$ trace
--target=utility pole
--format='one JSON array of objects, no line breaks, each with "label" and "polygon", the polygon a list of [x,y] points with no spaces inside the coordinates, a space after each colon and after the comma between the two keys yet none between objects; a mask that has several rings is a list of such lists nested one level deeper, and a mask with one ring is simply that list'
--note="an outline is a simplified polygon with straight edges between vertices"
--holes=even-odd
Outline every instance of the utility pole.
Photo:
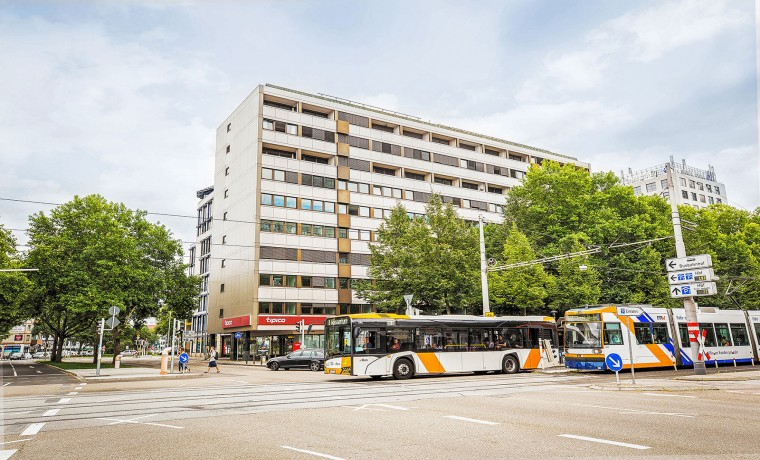
[{"label": "utility pole", "polygon": [[[689,297],[684,297],[684,306],[689,334],[690,346],[695,375],[706,375],[706,366],[699,352],[699,345],[695,336],[691,335],[694,329],[699,333],[699,327],[697,317],[697,308],[693,297]],[[672,165],[669,161],[666,166],[668,185],[669,200],[671,208],[671,212],[676,250],[676,256],[679,258],[687,257],[681,229],[680,215],[677,208],[675,186],[672,171]]]},{"label": "utility pole", "polygon": [[104,326],[105,318],[102,318],[100,322],[99,329],[99,342],[97,354],[96,372],[96,376],[100,375],[101,362],[102,352],[102,344],[103,340]]},{"label": "utility pole", "polygon": [[479,217],[479,233],[480,255],[481,281],[483,312],[483,316],[487,316],[490,311],[488,285],[487,270],[484,235],[484,219],[481,214]]}]

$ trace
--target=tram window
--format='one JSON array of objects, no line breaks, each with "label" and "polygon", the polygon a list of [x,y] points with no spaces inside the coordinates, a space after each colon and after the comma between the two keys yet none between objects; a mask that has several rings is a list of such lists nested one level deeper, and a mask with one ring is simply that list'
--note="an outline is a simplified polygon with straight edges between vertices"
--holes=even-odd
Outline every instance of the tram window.
[{"label": "tram window", "polygon": [[756,344],[760,344],[760,323],[754,323],[754,329],[756,333]]},{"label": "tram window", "polygon": [[634,323],[634,328],[636,339],[638,344],[649,344],[653,343],[651,327],[650,323]]},{"label": "tram window", "polygon": [[679,324],[678,327],[680,338],[681,343],[680,346],[686,348],[690,347],[690,341],[687,326],[684,324]]},{"label": "tram window", "polygon": [[750,345],[748,333],[745,324],[731,324],[730,327],[734,345],[737,346],[746,346]]},{"label": "tram window", "polygon": [[621,325],[620,323],[604,323],[604,340],[605,344],[612,345],[621,345],[624,343],[622,334]]},{"label": "tram window", "polygon": [[731,340],[729,332],[729,328],[728,324],[716,324],[714,325],[717,338],[717,345],[719,346],[726,347],[731,346]]},{"label": "tram window", "polygon": [[444,351],[466,351],[468,344],[468,329],[443,329],[442,333],[443,335],[443,347]]},{"label": "tram window", "polygon": [[653,323],[652,326],[653,343],[658,344],[663,344],[668,343],[668,338],[667,325],[663,323]]},{"label": "tram window", "polygon": [[705,340],[705,347],[716,347],[717,345],[715,338],[714,329],[712,323],[699,323],[700,337],[704,331],[706,331]]}]

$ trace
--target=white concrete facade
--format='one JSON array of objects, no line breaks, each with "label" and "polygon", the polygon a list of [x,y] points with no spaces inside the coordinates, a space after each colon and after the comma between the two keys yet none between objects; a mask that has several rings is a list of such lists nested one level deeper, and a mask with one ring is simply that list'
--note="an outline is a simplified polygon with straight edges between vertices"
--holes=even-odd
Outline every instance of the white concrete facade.
[{"label": "white concrete facade", "polygon": [[[266,315],[298,316],[343,314],[372,311],[350,288],[351,279],[366,278],[369,246],[384,216],[400,202],[413,214],[423,214],[429,193],[438,193],[454,205],[462,217],[475,222],[481,214],[489,221],[500,221],[506,190],[519,184],[530,165],[548,159],[589,169],[589,165],[571,157],[426,121],[341,99],[305,93],[271,85],[258,86],[217,129],[214,182],[214,223],[211,233],[214,254],[209,267],[208,331],[213,334],[262,330],[271,335],[271,327],[259,328],[257,323]],[[291,325],[279,332],[294,332]]]},{"label": "white concrete facade", "polygon": [[[671,157],[670,165],[673,172],[673,178],[676,196],[676,202],[680,205],[686,205],[698,209],[706,207],[712,204],[727,204],[727,198],[725,184],[717,181],[716,175],[713,167],[709,165],[707,171],[687,165],[685,159],[680,163],[675,163]],[[621,183],[634,187],[634,195],[659,195],[665,198],[669,197],[667,178],[665,164],[661,164],[647,169],[635,172],[629,170],[629,174],[621,173]]]}]

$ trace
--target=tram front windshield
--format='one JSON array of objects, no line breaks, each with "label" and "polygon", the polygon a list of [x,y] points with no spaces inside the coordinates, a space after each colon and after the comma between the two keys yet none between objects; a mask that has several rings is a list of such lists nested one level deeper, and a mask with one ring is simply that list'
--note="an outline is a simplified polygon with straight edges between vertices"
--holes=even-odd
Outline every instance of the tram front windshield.
[{"label": "tram front windshield", "polygon": [[565,344],[566,348],[597,348],[601,347],[601,338],[602,322],[585,322],[567,322],[565,326]]}]

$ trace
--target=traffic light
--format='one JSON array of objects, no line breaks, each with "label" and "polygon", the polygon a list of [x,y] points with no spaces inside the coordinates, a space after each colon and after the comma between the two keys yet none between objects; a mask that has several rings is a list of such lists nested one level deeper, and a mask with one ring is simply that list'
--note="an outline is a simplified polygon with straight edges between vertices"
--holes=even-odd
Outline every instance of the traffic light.
[{"label": "traffic light", "polygon": [[300,321],[299,320],[296,324],[296,332],[301,332],[302,322]]}]

